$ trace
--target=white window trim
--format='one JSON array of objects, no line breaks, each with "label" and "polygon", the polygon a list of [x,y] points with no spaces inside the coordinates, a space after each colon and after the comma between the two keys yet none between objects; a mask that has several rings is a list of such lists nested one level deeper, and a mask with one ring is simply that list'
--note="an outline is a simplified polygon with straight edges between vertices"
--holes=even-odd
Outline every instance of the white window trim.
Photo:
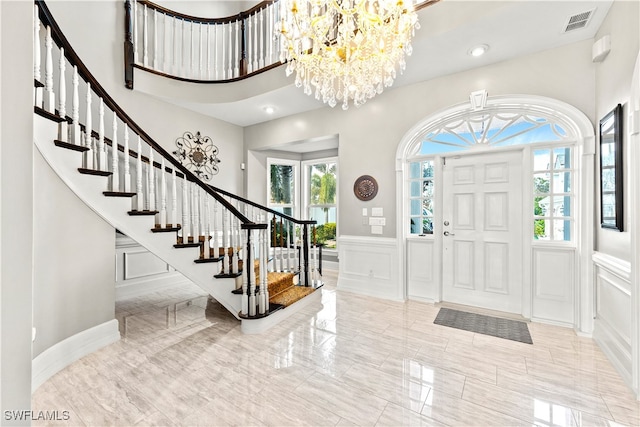
[{"label": "white window trim", "polygon": [[301,184],[300,183],[300,161],[280,158],[268,157],[267,160],[267,180],[266,184],[267,204],[269,208],[279,207],[283,205],[271,204],[271,165],[283,165],[292,166],[294,171],[293,207],[291,216],[295,218],[300,218],[300,188]]},{"label": "white window trim", "polygon": [[[301,218],[309,220],[309,211],[310,188],[309,175],[307,172],[308,168],[315,164],[335,162],[336,166],[336,188],[339,189],[340,176],[339,175],[339,159],[336,155],[331,157],[321,158],[309,160],[305,160],[301,162],[302,178],[301,186],[302,190],[302,201],[301,208],[302,214]],[[336,237],[339,236],[339,230],[340,224],[338,220],[339,214],[339,191],[336,191],[336,200],[335,204],[336,210]],[[324,252],[333,253],[337,253],[337,249],[322,248]]]}]

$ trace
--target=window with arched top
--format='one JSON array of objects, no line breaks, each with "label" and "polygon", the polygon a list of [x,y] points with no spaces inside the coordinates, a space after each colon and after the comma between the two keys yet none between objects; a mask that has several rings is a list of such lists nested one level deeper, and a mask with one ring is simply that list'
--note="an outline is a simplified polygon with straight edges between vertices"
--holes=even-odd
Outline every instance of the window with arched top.
[{"label": "window with arched top", "polygon": [[408,190],[409,202],[408,234],[413,235],[426,235],[434,233],[434,213],[437,206],[434,196],[435,183],[438,178],[434,166],[435,157],[468,151],[486,150],[521,145],[532,145],[532,160],[533,210],[531,218],[532,238],[538,240],[569,241],[573,240],[575,200],[572,183],[574,176],[573,147],[578,137],[577,130],[564,116],[545,106],[497,104],[479,109],[467,108],[448,113],[422,127],[412,138],[412,143],[407,146],[406,157],[408,164]]}]

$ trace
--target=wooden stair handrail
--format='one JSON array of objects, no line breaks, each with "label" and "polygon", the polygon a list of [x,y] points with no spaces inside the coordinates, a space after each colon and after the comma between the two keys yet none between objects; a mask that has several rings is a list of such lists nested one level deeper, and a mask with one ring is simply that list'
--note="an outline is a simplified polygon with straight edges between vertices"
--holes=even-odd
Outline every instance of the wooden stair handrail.
[{"label": "wooden stair handrail", "polygon": [[272,214],[280,217],[291,222],[301,225],[312,225],[317,224],[317,220],[300,220],[277,211],[261,205],[257,203],[244,198],[222,189],[209,185],[213,190],[219,193],[235,199],[241,202],[258,208],[262,210]]},{"label": "wooden stair handrail", "polygon": [[238,210],[219,194],[216,193],[213,189],[206,185],[176,159],[150,137],[113,99],[102,86],[88,69],[72,47],[52,15],[44,0],[36,0],[35,2],[39,9],[39,16],[42,22],[50,27],[52,37],[58,46],[63,47],[65,56],[71,64],[77,66],[79,75],[87,82],[90,83],[92,89],[103,101],[129,128],[177,169],[182,172],[187,180],[195,183],[219,202],[235,216],[244,223],[253,223],[249,219]]}]

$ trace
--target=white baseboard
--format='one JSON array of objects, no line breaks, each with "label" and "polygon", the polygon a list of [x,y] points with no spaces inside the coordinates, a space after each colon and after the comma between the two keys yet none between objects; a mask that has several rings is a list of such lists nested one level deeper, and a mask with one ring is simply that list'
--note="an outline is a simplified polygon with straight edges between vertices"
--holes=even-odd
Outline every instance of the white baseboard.
[{"label": "white baseboard", "polygon": [[88,329],[63,340],[49,348],[32,360],[32,392],[38,389],[38,387],[58,372],[75,361],[87,355],[119,340],[120,336],[118,324],[117,320],[114,319],[109,321]]}]

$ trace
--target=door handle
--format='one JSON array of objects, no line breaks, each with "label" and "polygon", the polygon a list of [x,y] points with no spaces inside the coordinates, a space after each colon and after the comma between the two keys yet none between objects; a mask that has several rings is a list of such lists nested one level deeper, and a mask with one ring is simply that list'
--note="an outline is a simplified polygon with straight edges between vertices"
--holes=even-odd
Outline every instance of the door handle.
[{"label": "door handle", "polygon": [[448,231],[444,231],[444,236],[455,236],[455,234],[451,233]]}]

